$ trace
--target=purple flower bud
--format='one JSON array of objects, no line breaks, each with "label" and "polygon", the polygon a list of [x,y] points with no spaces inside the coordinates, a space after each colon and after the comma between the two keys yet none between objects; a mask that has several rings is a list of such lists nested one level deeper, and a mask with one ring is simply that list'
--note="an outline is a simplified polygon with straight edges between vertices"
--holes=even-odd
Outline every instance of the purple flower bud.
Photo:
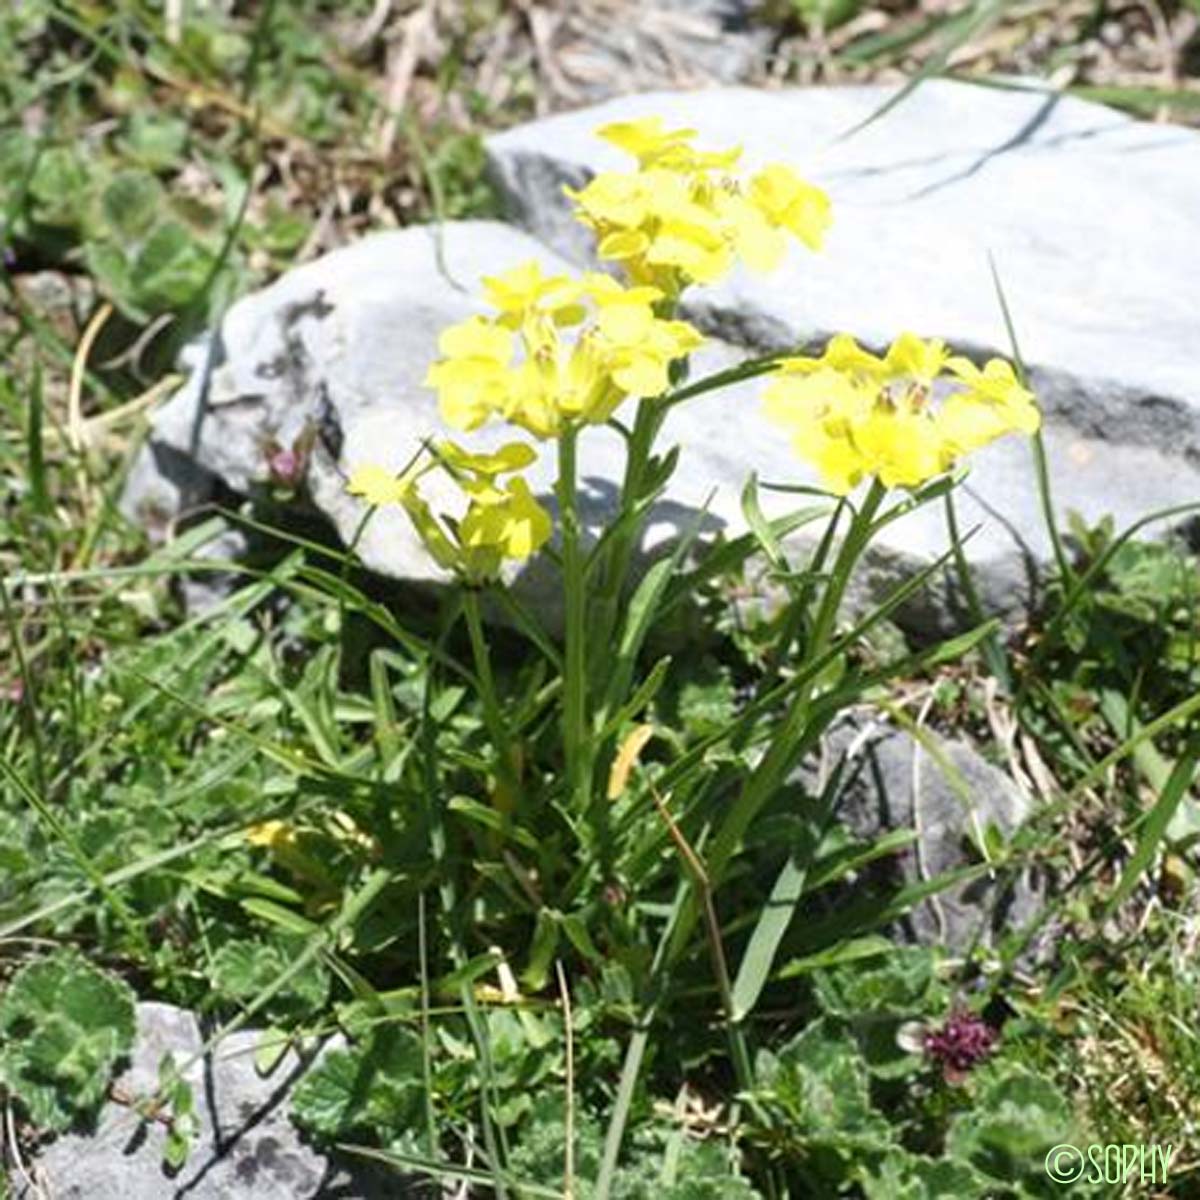
[{"label": "purple flower bud", "polygon": [[991,1053],[999,1033],[980,1017],[967,1011],[956,1011],[951,1013],[940,1028],[931,1028],[925,1034],[924,1049],[927,1056],[940,1064],[948,1081],[957,1081],[986,1058]]},{"label": "purple flower bud", "polygon": [[293,486],[298,483],[304,466],[303,457],[294,450],[278,449],[269,455],[267,464],[272,478],[275,482],[289,486]]}]

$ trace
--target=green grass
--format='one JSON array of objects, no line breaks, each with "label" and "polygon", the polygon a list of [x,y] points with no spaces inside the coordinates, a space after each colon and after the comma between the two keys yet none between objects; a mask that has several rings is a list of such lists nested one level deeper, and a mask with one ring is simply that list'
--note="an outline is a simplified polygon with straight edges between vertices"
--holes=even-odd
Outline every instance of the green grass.
[{"label": "green grass", "polygon": [[[1048,1195],[1025,1146],[1050,1129],[1100,1141],[1188,1141],[1200,1093],[1194,982],[1198,653],[1197,560],[1189,548],[1062,520],[1063,558],[1035,620],[1009,636],[986,624],[948,646],[908,646],[882,610],[851,628],[821,598],[831,557],[789,564],[750,487],[744,502],[752,533],[693,568],[667,562],[612,618],[616,659],[594,748],[574,729],[575,787],[644,719],[658,729],[594,845],[557,786],[564,657],[546,633],[482,631],[469,604],[412,600],[362,576],[344,552],[270,528],[239,589],[199,618],[181,611],[176,586],[230,517],[210,517],[156,549],[115,508],[150,403],[179,345],[242,292],[333,243],[385,225],[493,211],[480,177],[479,131],[530,115],[536,81],[514,79],[501,109],[475,88],[479,51],[502,5],[465,5],[437,68],[423,63],[394,129],[380,101],[383,43],[353,46],[373,4],[260,3],[233,17],[189,5],[176,38],[152,3],[33,0],[0,16],[0,241],[4,250],[0,385],[0,1020],[19,1030],[0,1051],[0,1091],[26,1118],[24,1151],[98,1102],[96,1083],[128,1042],[123,989],[201,1010],[221,1035],[245,1023],[264,1029],[262,1055],[296,1037],[344,1029],[352,1045],[304,1085],[297,1117],[317,1139],[499,1195],[666,1196],[889,1196],[904,1178],[970,1195],[997,1145],[1017,1147],[1004,1195]],[[922,695],[937,730],[969,733],[1003,766],[1017,765],[1045,803],[1010,845],[987,846],[994,871],[1049,870],[1062,882],[1046,915],[1066,953],[1031,966],[1023,937],[963,961],[889,946],[877,926],[921,897],[912,888],[849,911],[836,887],[907,839],[857,844],[830,813],[837,788],[811,796],[787,782],[789,756],[841,702],[881,698],[913,721]],[[967,6],[930,21],[912,4],[834,51],[846,68],[885,70],[919,51],[938,70],[985,30],[1037,19],[1044,5]],[[896,1037],[963,1007],[1002,1027],[992,1060],[962,1083]],[[86,1089],[27,1033],[60,1034],[66,1016],[30,989],[30,964],[82,995],[95,986],[116,1015],[84,1029]],[[764,559],[791,592],[791,612],[749,614],[735,602]],[[1108,99],[1183,112],[1195,94],[1096,81]],[[186,1091],[168,1071],[161,1084],[181,1158],[192,1134]],[[1168,1195],[1188,1196],[1195,1157],[1180,1150]],[[869,8],[821,6],[830,37]],[[505,811],[511,773],[539,807]],[[761,758],[783,726],[796,743]]]}]

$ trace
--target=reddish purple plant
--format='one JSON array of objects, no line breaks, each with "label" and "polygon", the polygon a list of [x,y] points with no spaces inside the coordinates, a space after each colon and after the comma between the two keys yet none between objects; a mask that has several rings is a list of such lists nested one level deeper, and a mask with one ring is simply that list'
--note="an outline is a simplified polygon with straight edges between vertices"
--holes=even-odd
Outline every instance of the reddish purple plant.
[{"label": "reddish purple plant", "polygon": [[268,459],[268,467],[274,482],[288,486],[295,486],[299,481],[305,465],[302,455],[294,449],[289,450],[280,448],[270,455]]},{"label": "reddish purple plant", "polygon": [[980,1017],[967,1011],[951,1011],[941,1028],[929,1028],[924,1035],[924,1049],[927,1056],[941,1065],[944,1076],[948,1082],[959,1082],[990,1054],[998,1037],[998,1031]]}]

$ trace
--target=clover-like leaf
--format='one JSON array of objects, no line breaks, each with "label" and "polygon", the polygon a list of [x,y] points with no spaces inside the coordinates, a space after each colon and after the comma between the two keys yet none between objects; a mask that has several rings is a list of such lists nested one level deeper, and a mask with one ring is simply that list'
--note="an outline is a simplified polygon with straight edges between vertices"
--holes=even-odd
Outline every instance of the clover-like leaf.
[{"label": "clover-like leaf", "polygon": [[169,219],[157,225],[146,239],[135,259],[132,273],[135,284],[135,299],[140,306],[150,310],[167,309],[190,302],[203,286],[212,264],[212,254],[184,224]]},{"label": "clover-like leaf", "polygon": [[886,1144],[890,1137],[887,1122],[870,1106],[867,1070],[853,1040],[823,1019],[814,1022],[776,1054],[760,1056],[760,1076],[774,1105],[791,1127],[791,1133],[803,1142],[831,1138],[840,1144]]},{"label": "clover-like leaf", "polygon": [[970,1164],[949,1158],[933,1159],[894,1147],[861,1174],[859,1180],[866,1200],[983,1200],[994,1193],[994,1182],[981,1175]]},{"label": "clover-like leaf", "polygon": [[134,994],[125,982],[88,964],[74,951],[61,951],[21,968],[13,977],[0,1000],[0,1083],[14,1094],[34,1124],[54,1131],[62,1131],[81,1118],[93,1116],[104,1098],[114,1067],[132,1048],[136,1028]]},{"label": "clover-like leaf", "polygon": [[424,1084],[421,1040],[410,1030],[395,1027],[380,1029],[370,1038],[346,1050],[333,1050],[298,1084],[292,1100],[294,1118],[300,1125],[328,1140],[353,1135],[373,1135],[385,1144],[410,1129],[416,1129],[421,1118]]},{"label": "clover-like leaf", "polygon": [[1043,1161],[1049,1148],[1062,1143],[1076,1144],[1079,1132],[1074,1123],[1069,1103],[1049,1080],[1023,1068],[1000,1066],[981,1076],[976,1102],[971,1109],[958,1115],[952,1123],[945,1143],[948,1155],[970,1164],[991,1178],[1009,1183],[1044,1183]]},{"label": "clover-like leaf", "polygon": [[[254,939],[235,939],[226,943],[214,954],[209,975],[216,991],[224,997],[245,1004],[253,1002],[293,966],[299,943],[293,940],[265,941]],[[315,962],[289,977],[285,984],[266,1004],[265,1012],[274,1018],[303,1017],[319,1009],[328,998],[329,980],[327,971]]]},{"label": "clover-like leaf", "polygon": [[141,240],[160,218],[165,193],[158,180],[148,172],[139,170],[126,170],[119,173],[111,180],[101,196],[101,210],[108,226],[120,239]]},{"label": "clover-like leaf", "polygon": [[81,157],[72,147],[54,146],[44,151],[38,160],[29,185],[33,217],[39,223],[50,226],[73,227],[81,222],[88,193],[88,171]]}]

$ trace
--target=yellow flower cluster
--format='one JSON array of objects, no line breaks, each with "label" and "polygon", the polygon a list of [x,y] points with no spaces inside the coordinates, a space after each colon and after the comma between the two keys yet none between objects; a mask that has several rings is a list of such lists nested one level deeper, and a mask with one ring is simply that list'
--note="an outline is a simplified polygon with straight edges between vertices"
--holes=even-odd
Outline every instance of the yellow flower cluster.
[{"label": "yellow flower cluster", "polygon": [[741,153],[739,148],[714,153],[693,147],[694,130],[665,128],[658,117],[602,126],[597,135],[633,155],[639,164],[635,172],[601,172],[579,191],[565,190],[575,202],[578,218],[597,234],[599,257],[619,263],[632,282],[656,287],[671,301],[690,283],[711,283],[727,274],[739,259],[758,272],[774,269],[784,254],[788,235],[817,250],[831,221],[829,196],[781,164],[770,165],[743,180],[732,174]]},{"label": "yellow flower cluster", "polygon": [[496,415],[542,438],[558,437],[567,422],[603,423],[626,397],[658,396],[670,386],[670,365],[702,344],[702,336],[686,322],[659,317],[655,307],[665,298],[659,289],[648,286],[625,287],[609,276],[591,272],[578,279],[543,275],[538,262],[531,260],[498,277],[484,279],[485,294],[497,315],[489,317],[475,316],[444,331],[439,340],[440,359],[430,368],[425,382],[436,390],[443,419],[454,428],[472,430]]},{"label": "yellow flower cluster", "polygon": [[[548,540],[553,529],[550,514],[534,499],[524,478],[514,477],[502,485],[498,478],[527,468],[537,457],[530,445],[509,442],[494,453],[473,454],[448,440],[433,448],[435,460],[397,475],[376,464],[363,464],[352,473],[346,489],[374,506],[397,505],[404,508],[431,557],[441,566],[469,583],[480,583],[498,576],[503,560],[526,560]],[[439,464],[459,483],[468,501],[465,513],[456,520],[444,515],[435,515],[418,490],[419,477]]]},{"label": "yellow flower cluster", "polygon": [[904,334],[895,340],[882,358],[870,353],[845,334],[832,339],[822,356],[784,359],[764,396],[769,415],[792,432],[796,451],[817,468],[831,492],[846,494],[866,478],[876,478],[887,487],[914,487],[950,469],[962,456],[1010,432],[1034,433],[1041,421],[1033,394],[1020,384],[1009,362],[990,359],[981,370],[965,358],[951,355],[942,342]]}]

